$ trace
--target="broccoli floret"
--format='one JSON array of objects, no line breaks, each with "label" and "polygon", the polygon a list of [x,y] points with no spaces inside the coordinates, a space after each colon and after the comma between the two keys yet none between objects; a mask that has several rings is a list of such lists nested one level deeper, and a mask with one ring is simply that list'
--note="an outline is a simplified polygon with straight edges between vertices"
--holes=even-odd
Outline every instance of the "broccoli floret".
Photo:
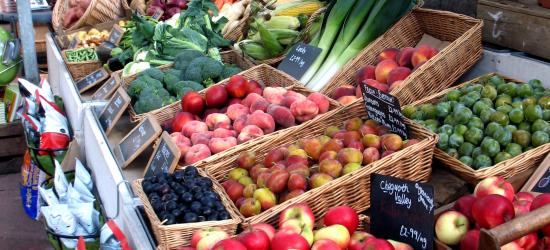
[{"label": "broccoli floret", "polygon": [[243,70],[234,64],[224,64],[222,72],[220,76],[220,81],[226,78],[228,78],[232,76],[241,72]]},{"label": "broccoli floret", "polygon": [[184,77],[185,80],[189,80],[201,83],[206,86],[208,86],[212,83],[221,75],[223,68],[223,64],[220,62],[208,57],[201,57],[195,59],[190,63],[185,72]]},{"label": "broccoli floret", "polygon": [[172,69],[170,69],[165,73],[163,81],[167,87],[169,83],[172,83],[180,81],[182,76],[180,75],[182,75],[180,70]]},{"label": "broccoli floret", "polygon": [[203,89],[204,88],[201,84],[191,81],[180,81],[178,82],[171,82],[167,83],[167,88],[169,92],[175,95],[179,98],[189,91],[199,91]]},{"label": "broccoli floret", "polygon": [[174,60],[174,64],[172,68],[184,71],[186,70],[190,62],[194,59],[199,57],[203,57],[205,55],[201,52],[196,50],[187,49],[189,50],[185,50],[177,55]]},{"label": "broccoli floret", "polygon": [[155,88],[149,87],[145,89],[147,90],[141,92],[138,99],[134,105],[135,112],[139,114],[146,113],[155,110],[172,103],[176,100],[172,95],[171,97],[167,90],[163,88]]},{"label": "broccoli floret", "polygon": [[190,88],[194,90],[195,91],[199,91],[204,89],[204,86],[202,84],[192,81],[182,81],[185,85],[185,86]]},{"label": "broccoli floret", "polygon": [[147,88],[151,88],[155,89],[163,87],[162,82],[158,81],[159,80],[154,79],[148,75],[139,76],[136,80],[132,81],[129,86],[127,91],[130,97],[134,99],[140,96],[140,93],[144,91],[143,90]]},{"label": "broccoli floret", "polygon": [[149,76],[159,81],[163,81],[164,76],[164,72],[157,68],[150,68],[148,69],[143,71],[138,74],[138,78],[140,76]]}]

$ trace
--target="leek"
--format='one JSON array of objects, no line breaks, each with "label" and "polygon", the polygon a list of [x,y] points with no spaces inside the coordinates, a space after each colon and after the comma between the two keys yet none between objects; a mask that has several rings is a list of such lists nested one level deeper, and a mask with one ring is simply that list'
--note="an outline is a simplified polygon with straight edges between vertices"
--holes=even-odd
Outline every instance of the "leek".
[{"label": "leek", "polygon": [[380,0],[373,8],[367,20],[357,35],[344,51],[332,51],[314,78],[310,82],[309,86],[313,91],[318,91],[323,88],[340,69],[350,60],[361,52],[366,46],[389,28],[407,10],[406,6],[410,6],[410,0]]},{"label": "leek", "polygon": [[320,54],[311,66],[302,77],[300,80],[303,84],[307,83],[315,74],[317,70],[322,64],[329,51],[332,46],[334,40],[338,34],[338,32],[348,13],[351,9],[356,1],[354,0],[337,0],[337,1],[332,8],[327,18],[326,22],[326,26],[317,45],[321,50]]}]

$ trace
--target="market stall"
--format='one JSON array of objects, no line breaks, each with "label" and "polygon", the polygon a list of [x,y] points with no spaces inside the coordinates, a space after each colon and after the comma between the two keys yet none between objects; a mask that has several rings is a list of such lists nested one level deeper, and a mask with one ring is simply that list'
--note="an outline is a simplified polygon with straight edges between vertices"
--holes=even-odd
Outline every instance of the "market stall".
[{"label": "market stall", "polygon": [[[395,0],[284,0],[270,1],[244,0],[58,1],[53,5],[52,30],[45,36],[49,76],[40,83],[27,82],[22,75],[12,85],[20,90],[19,109],[28,150],[22,169],[25,211],[32,219],[44,221],[49,241],[55,249],[259,249],[501,249],[546,249],[550,247],[548,181],[550,142],[550,91],[549,64],[528,59],[498,60],[505,55],[485,49],[482,39],[488,40],[483,20],[450,12],[423,8],[423,1]],[[487,0],[482,5],[496,7]]]}]

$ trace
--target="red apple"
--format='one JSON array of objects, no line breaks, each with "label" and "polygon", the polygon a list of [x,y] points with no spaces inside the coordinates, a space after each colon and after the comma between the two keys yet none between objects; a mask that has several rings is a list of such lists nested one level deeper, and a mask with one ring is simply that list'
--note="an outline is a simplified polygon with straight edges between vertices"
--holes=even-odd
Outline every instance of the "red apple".
[{"label": "red apple", "polygon": [[393,246],[395,250],[414,250],[414,248],[408,244],[401,242],[392,240],[388,240],[389,243]]},{"label": "red apple", "polygon": [[528,234],[514,241],[516,243],[525,250],[535,250],[538,244],[538,237],[536,232],[534,232],[529,234]]},{"label": "red apple", "polygon": [[514,200],[513,204],[514,206],[515,216],[518,217],[516,216],[524,215],[530,212],[531,203],[532,203],[531,201],[523,200]]},{"label": "red apple", "polygon": [[201,95],[197,92],[193,91],[186,93],[182,98],[181,102],[182,110],[199,116],[204,109],[204,100]]},{"label": "red apple", "polygon": [[448,245],[455,245],[459,243],[461,239],[466,233],[468,231],[469,225],[468,218],[464,215],[456,211],[446,211],[437,218],[435,225],[435,232],[438,239],[442,242]]},{"label": "red apple", "polygon": [[387,240],[381,239],[373,238],[371,239],[370,239],[366,242],[364,247],[363,250],[395,250],[395,249]]},{"label": "red apple", "polygon": [[294,204],[285,209],[280,215],[279,218],[279,227],[281,227],[285,221],[292,219],[296,219],[300,220],[302,224],[304,224],[310,228],[313,228],[315,223],[315,218],[312,211],[309,206],[303,203],[297,203],[299,204]]},{"label": "red apple", "polygon": [[271,242],[271,250],[309,250],[310,246],[308,242],[300,235],[296,233],[290,233],[280,232],[276,234]]},{"label": "red apple", "polygon": [[514,242],[510,242],[500,247],[502,248],[499,249],[504,250],[524,250],[524,249],[520,247],[517,243],[513,241]]},{"label": "red apple", "polygon": [[317,240],[319,241],[315,241],[311,249],[312,250],[340,250],[340,248],[336,243],[331,240]]},{"label": "red apple", "polygon": [[213,246],[212,250],[247,250],[247,248],[240,242],[236,240],[232,239],[225,239],[218,242]]},{"label": "red apple", "polygon": [[252,230],[260,230],[264,232],[268,237],[270,241],[272,240],[276,232],[275,228],[271,225],[266,223],[259,223],[251,226],[252,228]]},{"label": "red apple", "polygon": [[229,95],[235,98],[242,98],[247,94],[248,84],[247,80],[241,75],[234,75],[230,77],[226,87],[225,87]]},{"label": "red apple", "polygon": [[357,228],[359,221],[359,217],[355,210],[348,206],[340,206],[334,207],[329,209],[325,216],[323,220],[323,225],[328,226],[338,224],[345,226],[350,234],[353,234]]},{"label": "red apple", "polygon": [[360,231],[355,231],[351,237],[350,243],[348,247],[348,250],[361,250],[364,248],[366,241],[367,241],[372,238],[376,238],[374,236],[368,233]]},{"label": "red apple", "polygon": [[475,229],[468,231],[462,238],[460,242],[460,250],[478,250],[479,241],[479,237],[480,233],[479,229]]},{"label": "red apple", "polygon": [[[225,239],[228,239],[229,237],[227,233],[217,228],[209,228],[211,229],[206,229],[200,230],[193,235],[192,240],[192,247],[194,247],[198,250],[209,250],[213,249],[213,246],[218,242]],[[195,234],[200,234],[196,237]]]},{"label": "red apple", "polygon": [[197,120],[195,116],[192,114],[188,112],[178,112],[175,117],[172,121],[172,131],[175,132],[181,132],[183,127],[188,121]]},{"label": "red apple", "polygon": [[515,200],[524,200],[532,202],[535,198],[535,197],[532,193],[526,192],[517,192],[515,196]]},{"label": "red apple", "polygon": [[[546,193],[539,195],[535,198],[531,204],[531,206],[530,210],[532,211],[539,208],[544,206],[548,204],[550,204],[550,193]],[[543,227],[542,230],[545,235],[546,236],[550,236],[550,225],[546,225],[548,226]]]},{"label": "red apple", "polygon": [[270,239],[268,235],[262,230],[258,229],[252,229],[252,230],[244,232],[240,234],[236,237],[237,240],[244,245],[247,249],[252,250],[250,249],[265,250],[269,250],[270,244]]},{"label": "red apple", "polygon": [[208,88],[205,93],[206,105],[209,107],[219,107],[217,108],[224,106],[227,102],[228,98],[228,94],[225,87],[221,85],[215,85]]},{"label": "red apple", "polygon": [[491,194],[480,198],[478,198],[472,207],[472,214],[477,223],[480,227],[489,229],[499,225],[510,220],[514,218],[514,207],[511,201],[503,196],[495,194]]},{"label": "red apple", "polygon": [[461,213],[467,217],[471,225],[475,224],[474,223],[474,218],[473,218],[471,210],[472,210],[472,206],[476,200],[475,196],[471,195],[465,195],[458,199],[454,204],[453,209]]},{"label": "red apple", "polygon": [[509,201],[513,202],[514,198],[514,190],[513,186],[502,177],[494,176],[496,177],[490,177],[485,179],[477,184],[474,191],[474,194],[478,199],[491,194],[497,194],[506,197]]}]

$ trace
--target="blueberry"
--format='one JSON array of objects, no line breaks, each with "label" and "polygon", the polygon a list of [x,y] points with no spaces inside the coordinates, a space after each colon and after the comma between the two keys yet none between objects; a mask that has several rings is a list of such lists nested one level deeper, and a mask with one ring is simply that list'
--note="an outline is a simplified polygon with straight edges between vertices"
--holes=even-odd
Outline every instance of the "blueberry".
[{"label": "blueberry", "polygon": [[177,202],[176,202],[172,200],[170,201],[169,201],[165,203],[166,209],[167,210],[171,211],[177,208]]},{"label": "blueberry", "polygon": [[216,212],[215,212],[211,213],[211,214],[207,216],[207,220],[209,221],[213,221],[217,220],[218,213]]},{"label": "blueberry", "polygon": [[167,221],[163,224],[168,225],[175,224],[176,222],[176,217],[172,214],[167,214],[161,219],[162,221],[166,220]]},{"label": "blueberry", "polygon": [[203,208],[202,210],[202,214],[207,216],[211,214],[213,212],[211,208]]},{"label": "blueberry", "polygon": [[195,167],[191,166],[189,166],[183,170],[186,177],[196,177],[198,175],[198,171]]},{"label": "blueberry", "polygon": [[194,201],[191,203],[190,210],[193,212],[199,214],[201,212],[202,208],[201,204],[199,203],[201,202]]},{"label": "blueberry", "polygon": [[175,172],[172,176],[174,179],[180,182],[182,182],[184,179],[184,175],[185,177],[184,171],[179,171]]},{"label": "blueberry", "polygon": [[189,212],[184,215],[184,222],[189,223],[193,222],[197,222],[198,221],[198,217],[195,213]]},{"label": "blueberry", "polygon": [[169,201],[173,199],[174,195],[170,193],[166,193],[168,194],[164,194],[162,197],[162,201]]},{"label": "blueberry", "polygon": [[152,206],[155,212],[157,213],[161,212],[164,208],[163,204],[160,202],[155,202],[151,204],[153,205]]},{"label": "blueberry", "polygon": [[201,222],[206,220],[206,217],[202,216],[198,216],[198,221]]},{"label": "blueberry", "polygon": [[215,200],[212,199],[208,197],[202,197],[200,201],[203,206],[206,207],[211,208],[215,208]]},{"label": "blueberry", "polygon": [[219,212],[218,217],[217,215],[218,220],[225,220],[230,219],[229,213],[225,212],[227,211],[221,211],[223,212]]},{"label": "blueberry", "polygon": [[212,187],[212,182],[210,178],[206,177],[199,177],[199,182],[201,186],[206,187]]},{"label": "blueberry", "polygon": [[193,196],[190,192],[186,192],[184,193],[180,196],[182,201],[188,203],[192,202],[193,200]]},{"label": "blueberry", "polygon": [[191,191],[193,194],[200,193],[202,192],[201,188],[199,186],[195,186],[191,188]]},{"label": "blueberry", "polygon": [[194,194],[194,200],[201,201],[199,200],[203,197],[203,193],[202,192],[198,192]]},{"label": "blueberry", "polygon": [[172,210],[172,214],[176,217],[179,217],[183,212],[183,210],[179,208],[175,208],[177,209]]},{"label": "blueberry", "polygon": [[220,202],[216,202],[214,205],[214,207],[216,210],[217,211],[226,211],[225,206]]}]

